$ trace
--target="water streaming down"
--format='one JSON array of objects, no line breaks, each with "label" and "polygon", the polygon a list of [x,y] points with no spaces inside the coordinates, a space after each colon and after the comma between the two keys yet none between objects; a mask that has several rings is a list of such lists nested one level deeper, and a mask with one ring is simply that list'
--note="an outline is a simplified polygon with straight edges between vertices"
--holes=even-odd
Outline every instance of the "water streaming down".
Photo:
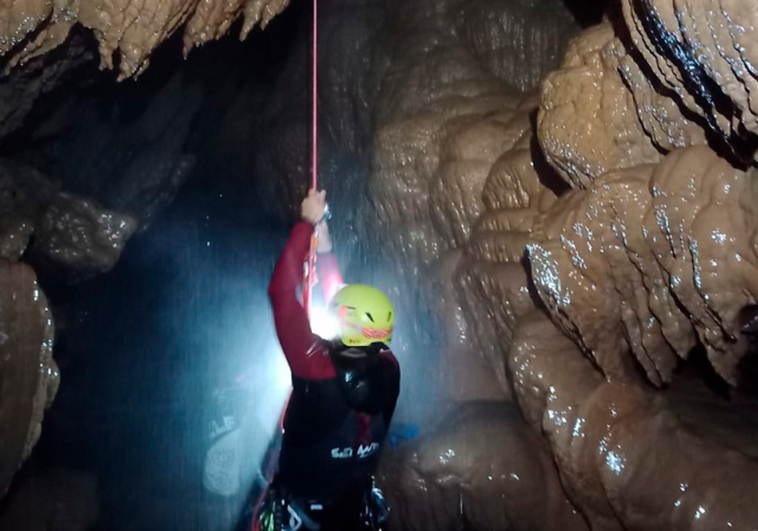
[{"label": "water streaming down", "polygon": [[[321,0],[319,11],[319,182],[329,193],[334,241],[346,280],[377,285],[391,296],[398,316],[392,347],[402,366],[400,399],[377,475],[392,507],[388,530],[642,530],[755,528],[756,434],[754,310],[756,306],[754,176],[755,10],[744,2],[722,0],[718,12],[697,1],[447,0]],[[163,2],[160,7],[84,2],[29,2],[0,12],[0,55],[10,74],[0,81],[0,381],[0,492],[0,530],[232,530],[264,484],[265,462],[291,379],[275,335],[266,287],[310,181],[311,111],[311,3],[276,0]]]}]

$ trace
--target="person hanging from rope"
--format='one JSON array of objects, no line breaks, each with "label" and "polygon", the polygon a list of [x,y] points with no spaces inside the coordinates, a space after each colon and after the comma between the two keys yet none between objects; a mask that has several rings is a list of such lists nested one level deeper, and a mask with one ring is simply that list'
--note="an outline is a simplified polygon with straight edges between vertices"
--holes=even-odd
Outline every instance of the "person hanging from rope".
[{"label": "person hanging from rope", "polygon": [[[354,531],[366,529],[380,529],[388,513],[383,497],[373,480],[382,444],[389,427],[399,394],[400,378],[399,364],[388,347],[393,332],[394,310],[388,298],[376,288],[359,284],[343,286],[325,219],[325,192],[311,190],[301,205],[302,220],[293,229],[275,268],[268,291],[272,305],[277,334],[292,373],[293,390],[284,418],[284,432],[278,470],[257,521],[260,531]],[[337,337],[320,338],[311,331],[307,313],[297,296],[314,229],[317,233],[318,272],[329,310],[337,321]]]}]

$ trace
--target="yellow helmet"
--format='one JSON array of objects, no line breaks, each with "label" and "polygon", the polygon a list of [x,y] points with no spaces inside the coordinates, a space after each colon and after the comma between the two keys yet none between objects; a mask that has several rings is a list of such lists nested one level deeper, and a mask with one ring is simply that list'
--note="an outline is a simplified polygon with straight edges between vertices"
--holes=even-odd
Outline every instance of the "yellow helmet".
[{"label": "yellow helmet", "polygon": [[368,285],[355,284],[346,286],[339,290],[330,302],[329,307],[338,322],[339,330],[339,336],[343,344],[349,347],[354,346],[367,346],[376,342],[389,343],[392,337],[394,318],[394,311],[391,302],[380,290]]}]

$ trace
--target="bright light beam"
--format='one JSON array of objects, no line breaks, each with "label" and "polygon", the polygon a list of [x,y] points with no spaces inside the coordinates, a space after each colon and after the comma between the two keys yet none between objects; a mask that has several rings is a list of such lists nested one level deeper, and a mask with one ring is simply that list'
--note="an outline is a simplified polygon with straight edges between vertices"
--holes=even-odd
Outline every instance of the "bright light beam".
[{"label": "bright light beam", "polygon": [[313,305],[311,309],[310,322],[312,332],[324,339],[330,340],[336,337],[339,331],[338,322],[336,318],[325,307],[318,305]]}]

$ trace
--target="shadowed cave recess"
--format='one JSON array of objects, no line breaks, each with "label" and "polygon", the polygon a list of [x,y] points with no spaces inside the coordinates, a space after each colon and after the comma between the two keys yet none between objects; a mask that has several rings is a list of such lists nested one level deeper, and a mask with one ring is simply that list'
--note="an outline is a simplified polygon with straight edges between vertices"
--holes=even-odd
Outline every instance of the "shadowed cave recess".
[{"label": "shadowed cave recess", "polygon": [[[403,369],[401,396],[378,476],[392,507],[389,531],[758,530],[758,370],[755,355],[758,326],[758,156],[758,3],[744,0],[322,0],[319,5],[319,180],[329,195],[336,248],[347,280],[376,284],[390,295],[399,313],[393,345]],[[30,1],[0,4],[0,281],[0,530],[232,530],[249,494],[260,484],[262,461],[288,391],[288,370],[278,347],[265,291],[271,271],[310,182],[311,64],[311,2],[280,0]],[[218,396],[231,392],[240,422],[234,465],[223,493],[208,487],[208,423]]]}]

